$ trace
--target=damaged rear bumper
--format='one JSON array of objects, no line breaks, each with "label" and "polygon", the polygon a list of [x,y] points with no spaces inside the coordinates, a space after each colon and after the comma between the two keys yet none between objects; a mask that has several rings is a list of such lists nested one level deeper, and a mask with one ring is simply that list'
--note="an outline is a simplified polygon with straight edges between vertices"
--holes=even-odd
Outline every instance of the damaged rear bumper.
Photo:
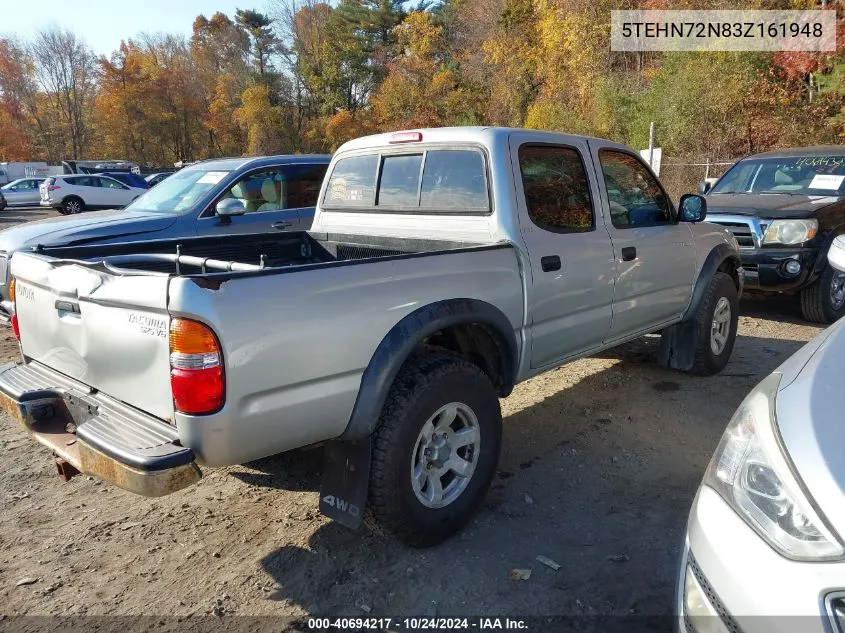
[{"label": "damaged rear bumper", "polygon": [[180,445],[177,430],[167,423],[145,414],[36,363],[21,365],[11,364],[0,366],[0,407],[36,440],[50,449],[61,461],[60,471],[68,472],[67,463],[80,472],[96,476],[125,490],[148,497],[163,496],[196,483],[202,476],[191,449]]}]

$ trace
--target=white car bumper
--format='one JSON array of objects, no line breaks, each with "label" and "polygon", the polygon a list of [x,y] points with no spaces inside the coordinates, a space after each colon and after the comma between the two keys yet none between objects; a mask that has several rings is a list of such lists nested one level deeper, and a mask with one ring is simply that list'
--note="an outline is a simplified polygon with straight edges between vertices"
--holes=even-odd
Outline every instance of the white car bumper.
[{"label": "white car bumper", "polygon": [[[703,485],[694,502],[690,516],[679,579],[677,609],[679,630],[685,633],[727,632],[732,633],[774,633],[799,631],[803,633],[845,633],[845,612],[836,620],[835,611],[837,606],[845,607],[845,600],[838,602],[838,598],[845,598],[845,562],[823,562],[819,563],[791,561],[775,551],[711,488]],[[698,603],[697,613],[719,614],[708,617],[688,613],[686,604]]]}]

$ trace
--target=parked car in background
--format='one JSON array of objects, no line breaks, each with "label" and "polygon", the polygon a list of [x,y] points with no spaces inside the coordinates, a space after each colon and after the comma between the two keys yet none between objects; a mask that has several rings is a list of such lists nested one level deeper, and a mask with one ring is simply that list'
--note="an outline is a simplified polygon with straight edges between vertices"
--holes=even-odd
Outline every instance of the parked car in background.
[{"label": "parked car in background", "polygon": [[124,207],[147,191],[147,187],[133,187],[107,176],[93,175],[62,175],[47,178],[39,187],[40,205],[54,208],[64,215],[78,214],[91,209],[111,209]]},{"label": "parked car in background", "polygon": [[[777,150],[748,157],[733,165],[708,193],[708,222],[718,223],[732,232],[739,242],[746,288],[766,292],[782,293],[799,296],[802,313],[807,320],[829,324],[845,315],[845,273],[836,270],[828,264],[826,255],[834,237],[845,232],[845,146],[822,146],[808,148]],[[700,189],[707,190],[703,182]]]},{"label": "parked car in background", "polygon": [[2,192],[2,190],[0,190],[0,211],[4,210],[7,206],[7,203],[4,196]]},{"label": "parked car in background", "polygon": [[[11,261],[17,296],[16,328],[27,364],[0,373],[3,406],[37,438],[77,468],[144,495],[159,496],[190,485],[200,477],[199,467],[236,464],[328,440],[320,512],[350,526],[358,526],[368,503],[380,525],[414,547],[441,542],[466,524],[481,504],[497,468],[502,434],[500,402],[519,381],[651,332],[662,332],[659,363],[683,371],[712,376],[727,365],[735,341],[741,285],[736,241],[725,229],[703,222],[707,203],[698,195],[683,196],[678,209],[638,154],[623,145],[595,138],[504,128],[444,128],[368,136],[343,145],[332,160],[310,231],[208,239],[217,230],[255,230],[257,224],[237,221],[275,212],[295,188],[276,178],[277,168],[258,167],[214,197],[218,216],[199,219],[198,237],[18,252]],[[192,205],[196,183],[216,184],[238,165],[231,160],[191,166],[170,177],[131,206],[172,213],[174,195]],[[80,396],[73,406],[63,406],[65,388]]]},{"label": "parked car in background", "polygon": [[[8,295],[8,260],[15,251],[39,245],[46,246],[79,243],[107,243],[138,240],[184,237],[198,235],[221,236],[233,233],[254,233],[310,229],[319,190],[331,156],[324,155],[283,155],[267,157],[222,159],[200,162],[180,170],[152,189],[133,190],[133,196],[140,196],[125,209],[93,212],[61,218],[50,218],[19,225],[0,232],[0,317],[7,320],[13,308]],[[94,175],[63,175],[42,183],[42,206],[60,205],[62,211],[77,209],[73,204],[79,191],[100,191],[92,186],[66,183],[82,177],[89,183],[101,178],[125,187],[111,179]],[[218,215],[218,204],[224,200],[230,207]],[[88,198],[79,196],[83,206]]]},{"label": "parked car in background", "polygon": [[[845,320],[840,321],[817,336],[753,389],[735,413],[709,465],[690,512],[679,581],[677,610],[681,632],[692,633],[704,631],[742,631],[843,633],[845,627],[845,436],[842,432],[842,377],[845,373]],[[845,238],[837,237],[828,251],[829,262],[835,270],[845,272]]]},{"label": "parked car in background", "polygon": [[146,182],[148,183],[149,187],[154,187],[162,181],[173,174],[175,172],[163,172],[151,174],[145,177]]},{"label": "parked car in background", "polygon": [[0,192],[2,192],[8,206],[35,206],[39,205],[40,199],[40,194],[39,187],[47,178],[21,178],[1,187]]},{"label": "parked car in background", "polygon": [[151,186],[144,178],[137,174],[132,172],[102,172],[100,175],[109,177],[119,181],[128,186],[141,189],[147,189]]}]

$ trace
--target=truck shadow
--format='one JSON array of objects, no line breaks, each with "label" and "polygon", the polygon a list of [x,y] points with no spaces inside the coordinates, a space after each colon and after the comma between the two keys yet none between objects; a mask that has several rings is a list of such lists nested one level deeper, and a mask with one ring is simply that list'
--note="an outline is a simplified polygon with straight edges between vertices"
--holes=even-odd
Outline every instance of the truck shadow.
[{"label": "truck shadow", "polygon": [[[579,361],[521,385],[502,403],[505,415],[503,448],[498,473],[479,514],[463,532],[432,550],[414,550],[363,529],[356,534],[328,521],[303,539],[270,552],[259,562],[276,583],[268,598],[298,605],[312,615],[424,615],[575,616],[579,630],[603,616],[659,617],[660,629],[671,630],[677,565],[688,510],[706,465],[733,411],[751,388],[804,343],[797,341],[742,336],[738,338],[732,361],[722,374],[706,379],[658,368],[654,362],[657,338],[644,338],[607,353],[598,361]],[[303,485],[308,477],[319,472],[319,451],[310,451],[307,468],[289,479],[284,469],[297,466],[299,458],[275,457],[257,463],[273,486]],[[509,580],[511,569],[532,569],[528,581]],[[536,561],[541,554],[559,563],[557,572]],[[309,480],[312,490],[319,487],[318,475]],[[530,630],[545,630],[540,622]]]}]

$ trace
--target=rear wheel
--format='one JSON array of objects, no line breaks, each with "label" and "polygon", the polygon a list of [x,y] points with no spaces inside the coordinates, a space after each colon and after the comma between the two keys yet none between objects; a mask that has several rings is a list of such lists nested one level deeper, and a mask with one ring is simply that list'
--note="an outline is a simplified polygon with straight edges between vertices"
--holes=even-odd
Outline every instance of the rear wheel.
[{"label": "rear wheel", "polygon": [[501,444],[501,415],[498,397],[490,380],[478,367],[461,359],[443,355],[430,354],[412,358],[400,373],[386,401],[374,439],[369,500],[372,516],[379,525],[412,547],[427,547],[440,543],[461,529],[472,517],[483,500],[495,471]]},{"label": "rear wheel", "polygon": [[79,198],[74,196],[66,198],[63,202],[62,207],[65,215],[72,214],[77,214],[83,212],[85,209],[85,203]]},{"label": "rear wheel", "polygon": [[832,323],[845,315],[845,272],[839,271],[827,264],[819,279],[810,286],[801,291],[800,298],[802,314],[806,320],[824,324]]}]

